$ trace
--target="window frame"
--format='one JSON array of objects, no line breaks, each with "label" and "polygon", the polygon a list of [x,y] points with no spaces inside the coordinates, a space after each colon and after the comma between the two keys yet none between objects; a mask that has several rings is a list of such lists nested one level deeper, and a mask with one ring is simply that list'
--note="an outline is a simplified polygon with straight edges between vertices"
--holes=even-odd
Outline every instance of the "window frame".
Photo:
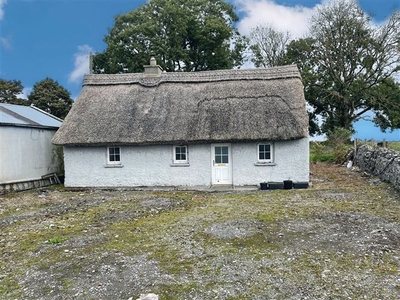
[{"label": "window frame", "polygon": [[[173,164],[188,164],[189,162],[188,154],[189,155],[188,145],[173,145],[173,161],[172,159]],[[176,153],[177,147],[181,147],[179,148],[185,147],[185,160],[181,159],[177,160],[176,158],[177,152]],[[182,154],[182,152],[181,152],[178,154]]]},{"label": "window frame", "polygon": [[[274,155],[273,148],[274,150],[273,143],[269,142],[264,142],[262,143],[258,143],[257,146],[257,162],[260,163],[265,164],[269,163],[273,163],[274,161]],[[268,159],[260,159],[260,153],[261,155],[260,148],[261,144],[262,145],[266,146],[267,145],[269,146],[269,154],[270,158]],[[264,154],[267,153],[268,153],[264,149]]]},{"label": "window frame", "polygon": [[[120,146],[111,146],[107,147],[107,165],[122,165],[122,150]],[[112,153],[110,153],[110,149],[118,149],[119,153],[118,154]],[[110,160],[112,154],[114,156],[119,156],[119,160]]]}]

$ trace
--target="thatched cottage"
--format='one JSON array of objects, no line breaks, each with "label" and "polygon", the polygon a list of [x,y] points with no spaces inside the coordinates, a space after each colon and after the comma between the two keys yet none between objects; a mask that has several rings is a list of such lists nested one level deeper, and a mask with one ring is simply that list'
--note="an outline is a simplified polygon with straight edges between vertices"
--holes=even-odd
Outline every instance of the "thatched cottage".
[{"label": "thatched cottage", "polygon": [[210,71],[186,73],[164,73],[152,58],[151,64],[145,67],[145,73],[125,74],[90,74],[85,76],[81,92],[61,127],[53,138],[53,143],[64,147],[65,185],[69,187],[110,187],[165,186],[257,185],[265,181],[278,181],[309,182],[309,154],[308,121],[302,83],[298,69],[293,65],[263,69]]}]

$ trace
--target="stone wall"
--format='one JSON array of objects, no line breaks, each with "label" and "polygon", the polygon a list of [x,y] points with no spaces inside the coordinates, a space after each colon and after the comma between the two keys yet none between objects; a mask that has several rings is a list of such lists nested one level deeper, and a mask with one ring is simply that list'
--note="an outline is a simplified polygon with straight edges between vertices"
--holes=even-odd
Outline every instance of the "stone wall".
[{"label": "stone wall", "polygon": [[355,165],[364,171],[375,176],[378,176],[382,181],[390,183],[397,189],[400,190],[400,152],[395,151],[384,148],[374,149],[367,145],[361,145],[357,150],[355,158]]}]

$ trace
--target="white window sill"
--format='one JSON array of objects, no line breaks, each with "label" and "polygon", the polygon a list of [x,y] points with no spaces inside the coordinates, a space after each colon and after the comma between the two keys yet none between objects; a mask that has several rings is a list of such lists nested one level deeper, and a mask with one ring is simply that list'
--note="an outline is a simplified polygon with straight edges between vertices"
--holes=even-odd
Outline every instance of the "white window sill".
[{"label": "white window sill", "polygon": [[257,166],[276,166],[276,163],[270,162],[255,162],[254,165]]},{"label": "white window sill", "polygon": [[174,163],[170,164],[170,167],[188,167],[191,165],[188,163]]},{"label": "white window sill", "polygon": [[123,164],[108,164],[103,167],[107,168],[123,168]]}]

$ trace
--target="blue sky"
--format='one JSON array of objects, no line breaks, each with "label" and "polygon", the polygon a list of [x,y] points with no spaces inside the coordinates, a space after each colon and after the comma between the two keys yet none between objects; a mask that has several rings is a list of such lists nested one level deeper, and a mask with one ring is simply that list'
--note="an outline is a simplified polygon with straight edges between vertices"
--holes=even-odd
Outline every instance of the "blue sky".
[{"label": "blue sky", "polygon": [[[89,52],[102,52],[106,46],[103,39],[113,25],[115,15],[128,12],[145,3],[147,0],[0,0],[0,78],[10,80],[15,79],[21,81],[24,88],[24,95],[28,94],[35,83],[49,77],[57,81],[71,93],[72,98],[76,98],[80,91],[83,74],[88,72],[88,62]],[[315,8],[330,0],[231,0],[241,20],[238,24],[239,31],[243,34],[248,34],[252,28],[260,24],[268,23],[281,30],[288,30],[296,37],[300,37],[306,33],[309,17]],[[359,2],[364,11],[372,15],[375,23],[382,23],[396,9],[400,9],[400,0],[360,0]],[[384,134],[370,122],[360,121],[356,126],[357,133],[356,137],[363,139],[376,138],[374,139],[400,140],[400,131]]]}]

